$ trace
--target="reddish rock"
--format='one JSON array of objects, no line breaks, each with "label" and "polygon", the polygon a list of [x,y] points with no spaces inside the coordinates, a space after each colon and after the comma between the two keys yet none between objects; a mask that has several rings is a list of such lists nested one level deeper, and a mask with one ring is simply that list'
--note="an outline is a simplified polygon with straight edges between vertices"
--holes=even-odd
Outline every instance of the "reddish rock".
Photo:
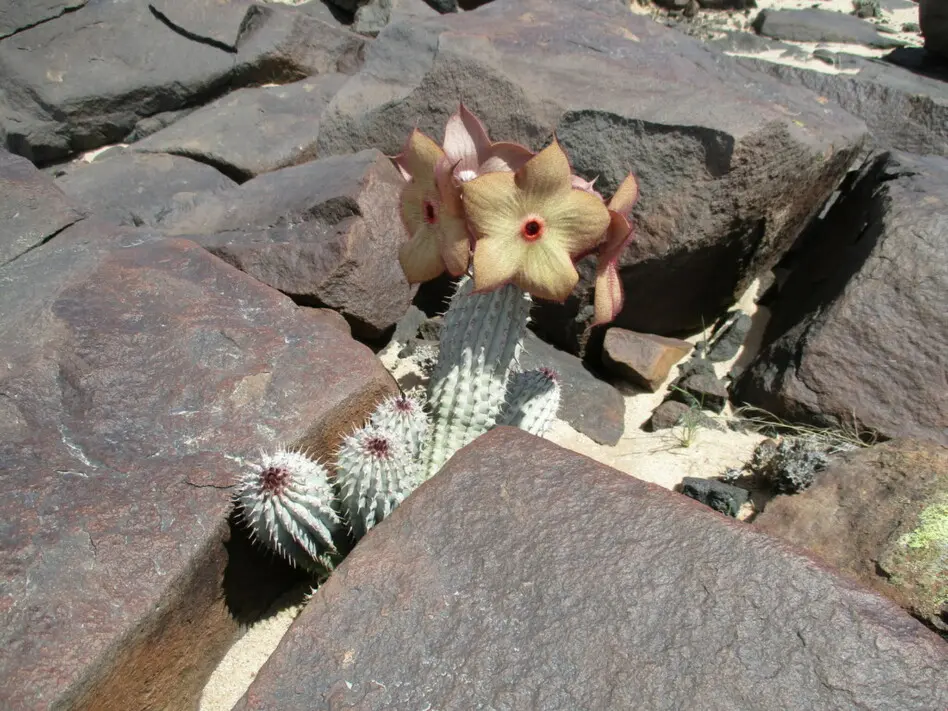
[{"label": "reddish rock", "polygon": [[655,392],[667,378],[671,368],[694,349],[691,343],[677,339],[634,332],[619,328],[611,328],[606,332],[602,358],[604,366],[618,376],[634,384]]},{"label": "reddish rock", "polygon": [[0,148],[0,267],[13,260],[20,255],[38,246],[59,232],[81,219],[84,215],[73,202],[68,199],[49,177],[44,175],[27,160],[11,154]]},{"label": "reddish rock", "polygon": [[232,491],[243,460],[256,458],[259,449],[298,443],[328,457],[342,433],[363,419],[377,400],[393,391],[394,383],[370,351],[339,331],[332,318],[302,310],[284,296],[231,267],[192,242],[113,228],[85,220],[0,271],[4,305],[0,313],[0,583],[1,707],[5,709],[194,709],[208,675],[238,633],[237,622],[250,620],[288,584],[286,568],[249,549],[245,535],[227,532]]},{"label": "reddish rock", "polygon": [[944,390],[948,367],[948,241],[948,158],[892,152],[870,159],[800,247],[789,276],[770,307],[772,312],[759,354],[737,380],[733,392],[735,400],[758,406],[784,419],[808,420],[819,425],[873,430],[887,437],[916,437],[948,444],[948,399]]},{"label": "reddish rock", "polygon": [[758,528],[808,550],[830,564],[855,576],[863,583],[887,595],[936,628],[948,632],[948,563],[943,552],[948,541],[940,542],[941,550],[928,563],[922,558],[930,553],[907,544],[923,512],[931,506],[948,509],[948,447],[918,440],[895,440],[853,453],[820,473],[812,486],[800,494],[776,497],[754,521]]},{"label": "reddish rock", "polygon": [[408,285],[397,259],[398,249],[408,238],[399,215],[399,197],[405,183],[390,159],[373,149],[350,155],[335,156],[268,173],[224,193],[207,196],[191,210],[166,221],[162,227],[173,234],[189,236],[226,261],[302,303],[333,308],[345,316],[357,338],[376,339],[393,326],[405,312],[417,288]]},{"label": "reddish rock", "polygon": [[880,711],[928,711],[948,706],[948,646],[891,602],[823,568],[778,542],[680,495],[640,481],[521,431],[498,427],[465,448],[367,536],[311,600],[237,706],[236,711],[310,711],[315,708],[382,709],[650,709],[669,708],[717,711],[869,708]]}]

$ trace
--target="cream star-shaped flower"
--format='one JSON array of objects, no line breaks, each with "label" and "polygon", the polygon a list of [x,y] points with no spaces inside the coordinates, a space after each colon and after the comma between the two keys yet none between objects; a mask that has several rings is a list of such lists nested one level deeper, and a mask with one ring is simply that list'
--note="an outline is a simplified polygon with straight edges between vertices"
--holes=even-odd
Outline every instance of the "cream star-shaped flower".
[{"label": "cream star-shaped flower", "polygon": [[408,281],[414,283],[430,280],[438,276],[446,270],[456,277],[467,270],[470,257],[470,234],[466,225],[460,195],[451,182],[450,171],[445,170],[445,152],[431,139],[415,129],[411,135],[403,152],[395,158],[396,165],[409,180],[402,193],[401,202],[402,219],[411,237],[399,250],[399,261]]},{"label": "cream star-shaped flower", "polygon": [[474,279],[477,290],[490,290],[509,282],[540,298],[556,301],[566,300],[579,278],[573,262],[575,258],[592,250],[602,241],[611,217],[602,200],[585,190],[573,188],[569,161],[556,140],[552,144],[529,160],[515,172],[491,172],[461,184],[464,208],[470,225],[477,239],[474,251]]}]

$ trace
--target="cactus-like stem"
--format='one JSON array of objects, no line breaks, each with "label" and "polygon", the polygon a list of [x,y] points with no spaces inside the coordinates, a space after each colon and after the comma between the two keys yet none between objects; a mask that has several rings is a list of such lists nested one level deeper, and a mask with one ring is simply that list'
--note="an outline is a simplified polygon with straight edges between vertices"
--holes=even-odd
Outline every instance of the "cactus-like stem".
[{"label": "cactus-like stem", "polygon": [[377,407],[370,420],[370,425],[380,430],[386,431],[394,439],[405,444],[412,459],[418,461],[421,455],[429,429],[429,424],[422,399],[411,395],[399,395],[385,400]]},{"label": "cactus-like stem", "polygon": [[466,277],[461,281],[445,316],[441,335],[439,359],[429,383],[429,399],[433,414],[424,467],[425,478],[432,476],[455,452],[495,425],[504,403],[508,378],[521,349],[532,300],[524,291],[511,284],[494,291],[479,294],[473,293],[473,281]]},{"label": "cactus-like stem", "polygon": [[295,565],[312,570],[332,567],[332,557],[337,551],[332,535],[341,528],[341,521],[332,506],[333,494],[326,468],[321,464],[308,458],[302,452],[280,449],[271,455],[261,452],[261,462],[241,478],[236,496],[241,518],[250,530],[252,539],[260,541]]},{"label": "cactus-like stem", "polygon": [[355,538],[360,538],[385,517],[419,484],[414,462],[405,443],[394,438],[388,431],[369,425],[345,438],[338,454],[336,482],[340,504]]},{"label": "cactus-like stem", "polygon": [[549,368],[542,367],[537,369],[515,374],[511,379],[504,410],[497,424],[516,426],[534,435],[541,436],[549,430],[557,413],[561,396],[561,386],[556,372]]}]

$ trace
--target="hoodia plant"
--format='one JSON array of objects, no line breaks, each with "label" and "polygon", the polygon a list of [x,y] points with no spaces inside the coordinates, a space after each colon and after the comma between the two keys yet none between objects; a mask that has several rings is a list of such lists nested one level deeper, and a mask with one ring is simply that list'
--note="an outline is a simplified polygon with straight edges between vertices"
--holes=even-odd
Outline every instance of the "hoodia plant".
[{"label": "hoodia plant", "polygon": [[572,174],[567,157],[557,141],[535,154],[519,144],[491,141],[479,120],[463,106],[447,122],[443,147],[415,129],[395,163],[407,181],[401,197],[401,215],[411,237],[400,249],[399,261],[409,282],[428,281],[446,272],[460,279],[444,317],[437,363],[428,382],[426,397],[408,393],[382,402],[364,426],[345,438],[335,458],[334,471],[300,453],[283,450],[265,456],[241,478],[236,501],[253,536],[297,565],[319,571],[334,566],[353,536],[356,540],[394,510],[418,485],[435,474],[456,451],[498,424],[515,426],[542,436],[553,422],[561,398],[557,374],[548,368],[520,372],[517,365],[533,297],[565,301],[579,280],[574,262],[593,252],[598,256],[594,302],[596,323],[610,322],[622,307],[622,292],[616,262],[632,235],[631,212],[639,191],[631,173],[607,204],[591,183]]}]

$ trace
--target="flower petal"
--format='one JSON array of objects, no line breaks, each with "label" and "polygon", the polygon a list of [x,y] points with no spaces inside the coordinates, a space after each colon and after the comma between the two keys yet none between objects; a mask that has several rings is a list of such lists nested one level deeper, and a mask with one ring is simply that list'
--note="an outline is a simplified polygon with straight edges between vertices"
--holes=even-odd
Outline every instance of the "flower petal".
[{"label": "flower petal", "polygon": [[571,174],[568,158],[555,138],[552,144],[527,161],[515,174],[517,186],[523,191],[525,204],[528,211],[540,212],[540,204],[562,195],[571,189]]},{"label": "flower petal", "polygon": [[609,212],[601,200],[593,194],[577,189],[569,189],[566,194],[552,199],[544,200],[536,211],[546,219],[546,233],[541,241],[556,243],[558,247],[573,257],[590,251],[602,242],[610,222]]},{"label": "flower petal", "polygon": [[428,225],[424,225],[416,231],[411,239],[400,247],[398,258],[406,278],[410,284],[427,281],[435,278],[445,271],[445,264],[441,256],[438,233]]},{"label": "flower petal", "polygon": [[520,144],[509,142],[498,142],[491,145],[490,157],[479,166],[478,171],[481,175],[489,172],[514,171],[518,170],[536,154]]},{"label": "flower petal", "polygon": [[527,247],[526,243],[518,238],[508,239],[501,237],[492,237],[479,240],[475,243],[473,262],[475,289],[479,291],[488,291],[499,287],[511,281],[518,272],[522,264]]},{"label": "flower petal", "polygon": [[610,222],[606,234],[605,241],[599,246],[599,263],[616,262],[632,237],[632,227],[625,216],[609,209]]},{"label": "flower petal", "polygon": [[513,173],[497,172],[484,175],[462,184],[461,189],[465,214],[476,238],[500,237],[519,240],[521,220],[525,214],[519,192],[515,184]]},{"label": "flower petal", "polygon": [[513,278],[514,283],[526,291],[539,298],[560,302],[565,301],[579,280],[579,276],[568,253],[561,249],[555,244],[542,239],[532,244],[526,244],[521,267]]},{"label": "flower petal", "polygon": [[401,196],[401,214],[403,222],[409,234],[413,234],[426,224],[424,216],[424,202],[428,199],[435,197],[430,187],[420,184],[413,179],[403,188]]},{"label": "flower petal", "polygon": [[597,274],[594,286],[594,319],[592,325],[599,325],[612,322],[622,309],[624,298],[621,282],[614,262],[609,262],[597,268]]},{"label": "flower petal", "polygon": [[631,211],[639,196],[639,188],[637,180],[633,174],[630,172],[620,185],[608,204],[609,209],[622,214],[627,217]]},{"label": "flower petal", "polygon": [[490,155],[491,142],[483,125],[462,103],[458,112],[451,116],[446,125],[443,146],[445,153],[458,170],[476,171],[479,164]]},{"label": "flower petal", "polygon": [[402,153],[394,158],[396,164],[399,168],[403,175],[407,173],[412,179],[423,183],[434,182],[434,169],[437,162],[444,154],[441,148],[429,137],[415,129],[410,136]]}]

